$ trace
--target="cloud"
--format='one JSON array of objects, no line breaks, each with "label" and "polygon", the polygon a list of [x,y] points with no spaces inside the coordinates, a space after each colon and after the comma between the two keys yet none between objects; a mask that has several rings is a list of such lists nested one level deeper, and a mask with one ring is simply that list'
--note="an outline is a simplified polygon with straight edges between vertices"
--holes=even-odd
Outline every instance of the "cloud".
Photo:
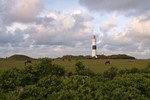
[{"label": "cloud", "polygon": [[5,29],[1,29],[0,32],[0,36],[1,34],[0,39],[0,45],[9,44],[7,43],[11,44],[15,44],[14,45],[19,43],[20,42],[24,42],[24,38],[23,34],[20,34],[22,31],[18,29],[15,30],[15,34],[10,33],[12,32],[7,32],[7,30]]},{"label": "cloud", "polygon": [[33,20],[34,20],[35,17],[41,12],[43,8],[42,5],[42,1],[40,0],[6,0],[6,1],[0,4],[1,5],[3,6],[0,9],[0,10],[3,15],[3,20],[6,20],[4,21],[8,23],[13,22],[29,22]]},{"label": "cloud", "polygon": [[[69,13],[48,11],[48,9],[43,9],[43,2],[45,1],[39,0],[1,0],[0,3],[0,51],[0,55],[7,56],[16,53],[20,53],[35,57],[42,57],[47,56],[52,57],[56,57],[67,54],[81,55],[90,54],[91,52],[91,40],[94,29],[100,29],[101,33],[98,39],[97,37],[98,43],[98,50],[101,55],[102,51],[105,54],[124,53],[138,57],[143,57],[148,58],[150,51],[150,40],[149,42],[150,34],[149,28],[150,24],[149,15],[150,15],[149,6],[149,1],[143,0],[145,1],[129,0],[125,0],[121,1],[117,0],[112,0],[111,2],[102,0],[79,0],[80,4],[86,7],[91,11],[101,13],[105,13],[106,15],[100,17],[90,12],[86,13],[79,10],[75,11]],[[124,20],[121,14],[131,15],[128,20]],[[96,28],[92,28],[95,24]],[[124,25],[120,26],[123,22]]]},{"label": "cloud", "polygon": [[132,53],[135,54],[135,51],[137,55],[135,55],[133,56],[140,57],[141,54],[141,58],[142,56],[143,58],[145,53],[145,57],[149,57],[147,56],[150,50],[150,45],[149,47],[150,42],[149,37],[150,39],[150,31],[148,27],[150,26],[150,21],[148,20],[145,21],[143,16],[140,17],[133,17],[132,19],[127,26],[123,29],[120,30],[122,30],[121,32],[118,28],[119,31],[111,31],[114,33],[107,35],[101,36],[101,43],[98,45],[101,45],[101,48],[104,48],[110,51],[119,52],[121,52],[132,54]]},{"label": "cloud", "polygon": [[[89,41],[91,38],[92,34],[92,30],[93,28],[91,23],[89,22],[93,19],[89,19],[90,17],[91,16],[82,13],[80,14],[65,14],[51,13],[53,14],[48,14],[50,19],[55,15],[55,19],[52,20],[48,22],[47,26],[45,26],[42,24],[37,24],[33,25],[34,30],[37,32],[30,34],[32,39],[36,42],[33,42],[37,45],[56,45],[73,46],[71,47],[78,45],[83,45],[85,42],[85,46],[88,42],[89,45]],[[49,15],[54,15],[52,16]]]},{"label": "cloud", "polygon": [[4,24],[3,26],[3,22],[2,24],[0,20],[0,48],[2,45],[2,47],[9,44],[10,45],[13,47],[25,47],[30,45],[31,40],[28,39],[29,36],[28,35],[30,24],[14,23],[10,25]]},{"label": "cloud", "polygon": [[[116,53],[116,54],[120,53],[124,53],[135,56],[135,57],[140,58],[146,58],[150,57],[148,56],[150,52],[150,39],[149,41],[150,36],[150,32],[148,27],[150,26],[150,1],[144,0],[140,1],[134,0],[108,0],[110,1],[104,0],[79,0],[80,5],[81,5],[87,8],[90,12],[91,13],[95,12],[100,14],[104,14],[105,15],[99,17],[105,17],[105,20],[107,21],[101,21],[100,24],[100,33],[98,40],[99,40],[98,47],[100,49],[99,53],[101,54],[101,52],[108,54],[112,54]],[[106,16],[112,16],[110,15],[116,15],[111,18],[111,17],[107,20]],[[95,16],[95,20],[97,20],[100,18],[96,17]]]},{"label": "cloud", "polygon": [[104,0],[79,0],[79,3],[83,6],[84,6],[91,11],[93,11],[103,13],[110,13],[115,12],[128,14],[135,15],[139,14],[137,15],[148,13],[150,8],[150,1],[148,0],[136,1],[138,0],[108,0],[110,1]]},{"label": "cloud", "polygon": [[[89,49],[91,49],[91,39],[93,30],[93,26],[90,21],[93,19],[91,16],[82,12],[78,13],[65,13],[49,12],[48,14],[44,14],[41,16],[36,17],[32,22],[33,23],[27,23],[13,22],[12,24],[8,24],[2,25],[2,22],[0,25],[1,26],[0,31],[1,36],[0,39],[0,50],[2,50],[4,54],[9,55],[13,54],[14,53],[25,54],[37,57],[42,57],[47,56],[56,57],[67,54],[77,54],[75,55],[87,53]],[[32,50],[33,51],[35,52],[31,54]]]},{"label": "cloud", "polygon": [[113,29],[111,28],[116,27],[118,22],[117,21],[117,16],[113,15],[114,16],[110,16],[108,21],[102,22],[100,25],[100,31],[104,32],[102,33],[108,33],[106,32],[110,31],[110,29]]}]

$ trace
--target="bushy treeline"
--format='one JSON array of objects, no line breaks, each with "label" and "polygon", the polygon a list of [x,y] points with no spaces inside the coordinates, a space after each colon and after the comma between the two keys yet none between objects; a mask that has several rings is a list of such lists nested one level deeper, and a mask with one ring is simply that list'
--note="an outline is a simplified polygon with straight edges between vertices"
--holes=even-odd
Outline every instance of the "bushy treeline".
[{"label": "bushy treeline", "polygon": [[51,60],[47,58],[43,58],[45,59],[41,59],[41,61],[39,64],[31,66],[27,66],[23,69],[12,68],[8,70],[4,71],[0,73],[0,99],[3,100],[149,100],[150,98],[150,64],[146,67],[144,69],[140,69],[134,68],[130,69],[118,70],[117,68],[113,67],[102,73],[95,73],[89,69],[86,68],[82,63],[83,62],[77,62],[75,66],[75,72],[66,72],[64,68],[60,66],[51,63]]},{"label": "bushy treeline", "polygon": [[76,56],[74,55],[66,55],[60,58],[65,59],[88,59],[93,58],[89,55],[85,56],[81,55]]},{"label": "bushy treeline", "polygon": [[117,55],[107,55],[109,56],[103,55],[98,55],[96,56],[100,59],[135,59],[135,57],[129,56],[125,54],[119,54]]},{"label": "bushy treeline", "polygon": [[[135,59],[135,57],[129,56],[125,54],[119,54],[117,55],[97,55],[97,59]],[[81,55],[77,56],[70,55],[66,55],[61,58],[63,59],[94,59],[89,55],[85,56]]]}]

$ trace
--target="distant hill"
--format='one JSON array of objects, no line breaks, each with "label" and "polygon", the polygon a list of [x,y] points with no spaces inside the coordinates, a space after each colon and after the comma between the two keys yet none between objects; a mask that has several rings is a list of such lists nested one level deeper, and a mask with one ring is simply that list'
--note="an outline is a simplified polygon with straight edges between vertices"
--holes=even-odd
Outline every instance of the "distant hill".
[{"label": "distant hill", "polygon": [[0,60],[3,60],[5,58],[0,58]]},{"label": "distant hill", "polygon": [[9,60],[33,60],[35,59],[25,55],[14,54],[16,55],[13,55],[7,58]]}]

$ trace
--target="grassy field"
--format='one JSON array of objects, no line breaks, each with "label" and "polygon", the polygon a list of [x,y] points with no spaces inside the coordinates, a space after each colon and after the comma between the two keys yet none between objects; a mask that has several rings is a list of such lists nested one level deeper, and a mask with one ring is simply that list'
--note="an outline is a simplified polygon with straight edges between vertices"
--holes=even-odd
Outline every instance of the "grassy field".
[{"label": "grassy field", "polygon": [[[110,59],[109,62],[110,60],[110,65],[105,65],[105,61],[107,60],[101,59],[94,59],[78,60],[73,60],[69,61],[67,60],[63,61],[62,59],[56,59],[58,60],[54,60],[53,63],[56,64],[63,66],[67,71],[74,71],[75,65],[77,61],[81,61],[85,66],[86,68],[90,68],[92,70],[97,73],[98,72],[102,72],[106,70],[111,67],[115,67],[119,69],[131,68],[135,67],[136,68],[143,68],[147,66],[150,61],[150,60],[135,60],[125,59],[127,60],[119,59]],[[1,71],[7,69],[11,68],[12,67],[21,68],[25,67],[24,62],[25,61],[20,61],[4,60],[0,60],[0,69]],[[38,64],[39,61],[34,61],[36,60],[32,61],[34,65],[35,64]]]},{"label": "grassy field", "polygon": [[[89,60],[78,60],[80,61],[88,68],[89,68],[95,72],[102,72],[106,70],[111,67],[115,67],[119,69],[131,68],[135,67],[136,68],[143,68],[147,66],[148,64],[149,61],[150,63],[150,60],[129,60],[131,59],[125,60],[121,59],[117,60],[119,59],[116,60],[112,59],[108,61],[110,61],[110,65],[105,65],[105,61],[107,60],[99,59],[91,59]],[[75,66],[76,61],[77,62],[76,60],[68,61],[57,60],[52,63],[56,63],[56,64],[64,66],[68,71],[73,71]]]}]

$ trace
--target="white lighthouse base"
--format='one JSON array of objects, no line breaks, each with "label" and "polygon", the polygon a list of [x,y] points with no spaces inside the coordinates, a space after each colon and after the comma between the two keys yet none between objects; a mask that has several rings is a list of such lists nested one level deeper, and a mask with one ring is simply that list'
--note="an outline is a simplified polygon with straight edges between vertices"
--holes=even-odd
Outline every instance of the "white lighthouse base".
[{"label": "white lighthouse base", "polygon": [[97,58],[96,54],[96,50],[92,50],[92,56],[93,58]]}]

